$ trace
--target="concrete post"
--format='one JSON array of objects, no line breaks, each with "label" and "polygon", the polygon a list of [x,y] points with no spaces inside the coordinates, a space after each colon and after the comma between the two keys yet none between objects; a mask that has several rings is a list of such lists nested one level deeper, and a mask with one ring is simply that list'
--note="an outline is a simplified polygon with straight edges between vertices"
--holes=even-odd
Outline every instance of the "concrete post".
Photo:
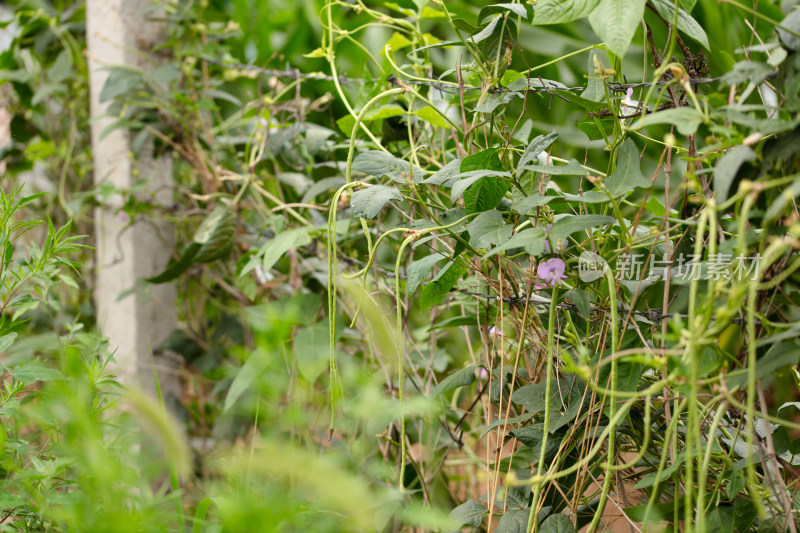
[{"label": "concrete post", "polygon": [[[173,232],[167,225],[154,220],[129,220],[116,212],[122,204],[122,195],[116,195],[96,212],[96,276],[95,295],[100,329],[116,351],[113,371],[123,383],[152,390],[153,360],[159,372],[159,380],[166,397],[179,394],[176,364],[155,352],[176,325],[175,288],[171,285],[147,285],[142,279],[162,271],[169,259],[172,248]],[[140,55],[149,53],[164,37],[164,23],[149,20],[154,17],[151,0],[87,0],[87,34],[90,78],[94,180],[96,184],[110,183],[120,190],[130,190],[138,179],[147,180],[147,186],[141,195],[143,201],[164,206],[173,205],[172,163],[167,157],[154,160],[151,149],[146,148],[135,161],[130,148],[131,136],[127,129],[117,129],[101,140],[100,133],[115,119],[104,116],[109,102],[99,103],[99,96],[109,74],[105,67],[126,64],[144,70],[154,67]]]}]

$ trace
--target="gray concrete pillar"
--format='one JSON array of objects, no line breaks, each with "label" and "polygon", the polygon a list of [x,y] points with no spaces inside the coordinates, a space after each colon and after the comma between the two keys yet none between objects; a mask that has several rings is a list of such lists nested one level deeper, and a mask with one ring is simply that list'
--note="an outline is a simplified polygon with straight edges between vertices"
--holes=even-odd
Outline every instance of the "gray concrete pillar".
[{"label": "gray concrete pillar", "polygon": [[[152,391],[153,354],[162,387],[168,395],[178,394],[177,367],[156,351],[176,325],[175,288],[171,284],[149,285],[142,280],[163,270],[173,248],[173,232],[166,224],[142,218],[131,221],[117,211],[123,202],[121,194],[116,195],[96,212],[96,273],[95,298],[100,329],[116,352],[112,370],[123,383],[137,385]],[[117,129],[101,140],[99,135],[115,118],[105,116],[109,102],[100,103],[99,96],[109,74],[107,66],[128,65],[144,70],[153,68],[153,64],[143,59],[164,38],[164,24],[149,19],[159,16],[152,11],[152,0],[87,0],[87,34],[90,75],[94,184],[111,184],[120,191],[130,190],[138,178],[146,179],[147,187],[139,195],[143,201],[164,206],[173,205],[172,162],[167,158],[153,160],[151,147],[134,159],[131,150],[131,135],[127,129]]]}]

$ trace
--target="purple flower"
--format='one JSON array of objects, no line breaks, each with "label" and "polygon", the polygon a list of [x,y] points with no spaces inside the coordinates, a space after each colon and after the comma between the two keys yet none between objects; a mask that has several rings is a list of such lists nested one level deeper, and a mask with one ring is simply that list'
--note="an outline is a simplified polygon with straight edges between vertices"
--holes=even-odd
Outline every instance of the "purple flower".
[{"label": "purple flower", "polygon": [[555,257],[543,262],[538,265],[537,272],[538,276],[551,285],[552,287],[567,277],[564,273],[566,267],[565,263],[561,258]]},{"label": "purple flower", "polygon": [[266,119],[262,117],[262,118],[259,119],[259,123],[262,127],[266,127],[268,124],[268,123]]}]

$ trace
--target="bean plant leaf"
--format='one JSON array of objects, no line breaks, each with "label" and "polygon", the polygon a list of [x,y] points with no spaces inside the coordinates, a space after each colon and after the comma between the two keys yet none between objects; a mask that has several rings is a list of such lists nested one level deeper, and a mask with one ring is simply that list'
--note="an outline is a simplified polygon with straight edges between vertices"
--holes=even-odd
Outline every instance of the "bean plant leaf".
[{"label": "bean plant leaf", "polygon": [[528,520],[531,511],[529,507],[524,509],[515,509],[509,510],[502,516],[494,530],[497,533],[526,533]]},{"label": "bean plant leaf", "polygon": [[210,215],[205,219],[193,236],[193,242],[201,245],[193,261],[204,263],[223,258],[230,254],[234,246],[237,220],[233,210],[226,206],[220,205],[214,209]]},{"label": "bean plant leaf", "polygon": [[605,215],[597,215],[591,214],[587,215],[568,216],[560,219],[555,222],[550,230],[550,235],[551,241],[555,243],[559,239],[565,239],[571,234],[594,227],[600,226],[614,222],[615,218]]},{"label": "bean plant leaf", "polygon": [[[707,35],[705,31],[699,23],[686,11],[682,8],[678,7],[678,15],[677,22],[678,30],[698,42],[707,50],[711,50]],[[666,20],[670,21],[674,20],[675,4],[672,0],[650,0],[652,4],[656,9],[660,16]]]},{"label": "bean plant leaf", "polygon": [[429,284],[425,285],[422,291],[420,301],[420,305],[422,309],[427,309],[441,302],[450,291],[456,283],[468,269],[455,261],[450,263],[438,273],[436,277]]},{"label": "bean plant leaf", "polygon": [[667,109],[649,114],[634,124],[634,129],[639,129],[649,126],[659,124],[665,124],[674,125],[679,133],[687,136],[696,133],[699,126],[705,119],[703,115],[693,107],[680,107],[676,108]]},{"label": "bean plant leaf", "polygon": [[487,17],[492,14],[501,13],[506,11],[510,11],[524,19],[527,19],[528,14],[523,4],[499,3],[483,7],[480,11],[478,19],[479,24]]},{"label": "bean plant leaf", "polygon": [[581,166],[577,160],[572,159],[565,165],[527,165],[524,170],[551,175],[582,176],[588,175],[589,172]]},{"label": "bean plant leaf", "polygon": [[448,183],[456,180],[458,175],[461,173],[461,159],[454,159],[448,163],[442,168],[423,181],[423,183],[427,184],[452,186],[452,183]]},{"label": "bean plant leaf", "polygon": [[601,0],[589,16],[590,23],[595,32],[612,52],[621,58],[625,56],[627,50],[644,14],[646,0]]},{"label": "bean plant leaf", "polygon": [[437,385],[433,392],[434,397],[464,386],[468,386],[475,382],[476,379],[475,372],[476,365],[471,365],[454,372],[448,376]]},{"label": "bean plant leaf", "polygon": [[[585,102],[592,102],[581,105],[589,111],[594,110],[590,105],[602,106],[605,104],[606,98],[603,74],[598,72],[595,62],[599,62],[603,69],[609,69],[609,64],[606,56],[593,51],[589,54],[587,77],[588,79],[586,88],[580,95],[580,100],[570,100],[580,104],[581,100]],[[572,94],[567,92],[563,97],[570,99],[566,94]]]},{"label": "bean plant leaf", "polygon": [[351,206],[353,217],[369,219],[374,218],[391,200],[402,200],[403,198],[399,191],[393,187],[381,185],[370,185],[372,186],[354,192],[351,198]]},{"label": "bean plant leaf", "polygon": [[487,172],[484,176],[477,179],[473,176],[454,184],[452,196],[455,200],[463,193],[466,213],[471,214],[489,210],[496,207],[509,189],[509,183],[497,177],[508,175],[499,159],[499,149],[491,148],[477,153],[462,160],[460,169],[462,173],[477,171]]},{"label": "bean plant leaf", "polygon": [[556,24],[570,22],[588,16],[597,6],[600,0],[539,0],[535,5],[533,24],[537,25]]},{"label": "bean plant leaf", "polygon": [[418,287],[429,274],[436,263],[444,259],[444,256],[437,254],[432,254],[415,261],[407,268],[407,293],[412,296]]},{"label": "bean plant leaf", "polygon": [[534,159],[537,158],[540,153],[547,150],[550,146],[558,137],[558,133],[554,132],[546,135],[540,135],[535,138],[528,144],[523,152],[517,165],[517,172],[518,172]]},{"label": "bean plant leaf", "polygon": [[491,250],[483,256],[483,260],[486,260],[492,256],[505,251],[521,248],[527,253],[532,256],[537,256],[542,254],[545,250],[546,238],[543,230],[536,228],[522,230],[503,244]]},{"label": "bean plant leaf", "polygon": [[757,158],[757,155],[753,149],[745,145],[741,145],[728,150],[717,162],[714,169],[713,187],[715,196],[715,200],[719,203],[725,202],[728,198],[730,193],[730,188],[733,183],[737,173],[743,164]]},{"label": "bean plant leaf", "polygon": [[569,518],[563,514],[559,513],[548,516],[543,522],[538,530],[542,533],[575,533],[575,529]]},{"label": "bean plant leaf", "polygon": [[[298,329],[294,338],[293,347],[299,373],[310,383],[314,383],[322,372],[329,366],[330,336],[329,327],[326,320],[309,326]],[[341,320],[336,321],[336,337],[340,337],[343,330],[343,324]]]},{"label": "bean plant leaf", "polygon": [[309,228],[297,228],[288,231],[279,233],[270,241],[263,246],[260,253],[262,254],[262,268],[266,271],[270,270],[285,253],[290,249],[309,244],[311,240],[309,233]]},{"label": "bean plant leaf", "polygon": [[505,224],[504,220],[500,211],[492,210],[480,214],[467,225],[466,229],[470,235],[470,240],[472,245],[484,248],[488,248],[494,245],[499,245],[508,240],[513,230],[513,226]]},{"label": "bean plant leaf", "polygon": [[530,215],[534,214],[534,210],[539,207],[545,205],[559,197],[555,196],[543,196],[535,193],[517,202],[513,206],[514,210],[523,215]]},{"label": "bean plant leaf", "polygon": [[626,138],[619,150],[617,164],[614,173],[605,180],[604,184],[610,193],[614,196],[620,196],[628,193],[637,188],[649,188],[651,185],[651,180],[646,178],[641,172],[639,154],[635,144],[630,138]]},{"label": "bean plant leaf", "polygon": [[376,150],[359,153],[354,159],[352,165],[353,170],[359,171],[379,178],[385,176],[397,183],[405,183],[409,181],[418,182],[422,181],[425,173],[422,169],[382,151]]},{"label": "bean plant leaf", "polygon": [[470,498],[464,503],[453,509],[449,515],[458,525],[456,529],[447,530],[451,533],[455,533],[465,526],[476,527],[480,527],[484,516],[489,510],[483,505]]}]

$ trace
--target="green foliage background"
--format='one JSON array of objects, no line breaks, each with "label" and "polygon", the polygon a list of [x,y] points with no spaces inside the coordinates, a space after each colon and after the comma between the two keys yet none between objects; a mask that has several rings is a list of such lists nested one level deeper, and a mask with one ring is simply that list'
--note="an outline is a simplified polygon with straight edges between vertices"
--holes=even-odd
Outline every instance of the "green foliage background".
[{"label": "green foliage background", "polygon": [[[166,43],[150,54],[159,66],[150,72],[113,68],[102,95],[119,127],[131,130],[133,159],[150,147],[174,161],[176,209],[154,207],[143,183],[124,192],[92,179],[84,3],[29,0],[6,5],[0,64],[1,95],[11,115],[12,142],[4,146],[0,288],[3,389],[0,400],[0,527],[4,531],[530,531],[567,531],[649,527],[660,530],[794,530],[797,511],[798,421],[798,169],[800,93],[800,12],[793,1],[554,0],[488,5],[456,1],[345,2],[169,1],[153,4],[167,22]],[[119,220],[172,222],[178,235],[175,261],[161,274],[126,287],[127,295],[167,281],[178,285],[181,324],[161,348],[181,356],[182,396],[156,400],[120,386],[106,369],[114,350],[97,332],[91,294],[93,211],[117,192],[125,197]],[[702,273],[726,272],[715,279],[620,279],[633,252],[663,265],[679,256],[696,256]],[[755,279],[730,279],[733,269],[713,264],[722,255],[760,258]],[[578,276],[582,253],[599,253],[609,267],[590,280]]]}]

